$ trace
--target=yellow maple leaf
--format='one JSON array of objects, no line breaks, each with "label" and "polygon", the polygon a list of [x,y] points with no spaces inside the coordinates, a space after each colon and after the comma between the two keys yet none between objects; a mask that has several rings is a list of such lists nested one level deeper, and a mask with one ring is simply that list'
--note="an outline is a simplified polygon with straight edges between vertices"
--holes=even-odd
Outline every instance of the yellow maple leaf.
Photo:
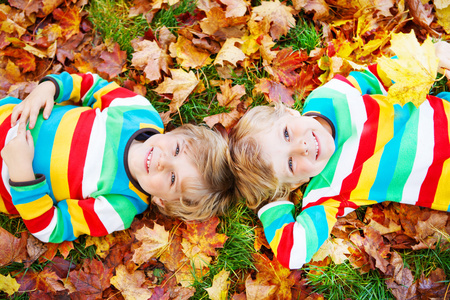
[{"label": "yellow maple leaf", "polygon": [[182,67],[189,68],[199,68],[210,64],[213,61],[210,57],[211,53],[203,49],[197,47],[188,39],[180,35],[176,43],[171,43],[169,47],[170,53],[171,56],[177,59],[177,61]]},{"label": "yellow maple leaf", "polygon": [[214,276],[212,286],[209,288],[205,288],[211,300],[226,300],[227,298],[230,281],[228,280],[229,274],[230,272],[223,269],[219,273]]},{"label": "yellow maple leaf", "polygon": [[341,264],[349,258],[346,254],[350,255],[349,247],[351,244],[347,241],[341,238],[328,238],[325,242],[314,255],[312,258],[312,261],[321,261],[329,256],[335,264]]},{"label": "yellow maple leaf", "polygon": [[260,6],[254,7],[252,13],[252,19],[254,20],[260,17],[268,19],[271,24],[270,33],[271,37],[275,40],[280,38],[281,35],[286,35],[289,29],[295,26],[296,22],[293,16],[294,10],[293,8],[284,4],[277,0],[271,1],[262,1]]},{"label": "yellow maple leaf", "polygon": [[9,273],[8,276],[3,276],[5,275],[0,274],[0,291],[6,292],[7,294],[11,296],[12,295],[19,290],[20,284],[17,283],[16,279],[11,277]]},{"label": "yellow maple leaf", "polygon": [[176,112],[183,103],[187,98],[192,91],[196,88],[200,81],[197,77],[193,71],[186,72],[182,69],[169,69],[173,78],[166,77],[165,79],[154,91],[160,94],[173,94],[173,98],[169,106],[171,113]]},{"label": "yellow maple leaf", "polygon": [[395,82],[389,89],[387,99],[393,103],[398,103],[402,105],[411,101],[414,105],[418,106],[425,101],[430,89],[436,78],[439,60],[435,54],[435,49],[432,41],[429,36],[421,46],[418,42],[413,31],[408,34],[394,34],[391,41],[391,48],[398,57],[398,59],[392,59],[385,57],[379,58],[378,63],[382,71],[386,73],[388,77]]},{"label": "yellow maple leaf", "polygon": [[227,61],[236,67],[238,61],[243,61],[246,57],[246,56],[240,48],[240,44],[241,46],[243,42],[241,39],[235,38],[228,38],[223,45],[216,57],[214,64],[218,64],[222,66],[224,65],[224,61]]},{"label": "yellow maple leaf", "polygon": [[164,226],[155,223],[153,229],[148,228],[147,226],[143,226],[141,229],[137,230],[135,235],[137,240],[142,242],[141,246],[136,249],[132,259],[136,264],[140,265],[153,257],[157,257],[165,250],[169,243],[169,232],[164,229]]}]

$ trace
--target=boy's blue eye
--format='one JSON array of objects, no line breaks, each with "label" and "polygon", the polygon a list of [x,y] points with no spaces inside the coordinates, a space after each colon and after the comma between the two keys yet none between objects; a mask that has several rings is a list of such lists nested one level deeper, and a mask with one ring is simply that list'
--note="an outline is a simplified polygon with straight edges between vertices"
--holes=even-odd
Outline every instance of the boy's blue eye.
[{"label": "boy's blue eye", "polygon": [[292,173],[293,171],[293,162],[291,156],[288,161],[289,168]]},{"label": "boy's blue eye", "polygon": [[171,176],[171,185],[173,185],[175,181],[176,178],[174,173],[172,173]]},{"label": "boy's blue eye", "polygon": [[180,150],[178,142],[176,146],[175,155],[173,156],[177,156],[178,155]]},{"label": "boy's blue eye", "polygon": [[287,129],[287,126],[284,130],[284,137],[286,141],[290,141],[290,138],[289,133]]}]

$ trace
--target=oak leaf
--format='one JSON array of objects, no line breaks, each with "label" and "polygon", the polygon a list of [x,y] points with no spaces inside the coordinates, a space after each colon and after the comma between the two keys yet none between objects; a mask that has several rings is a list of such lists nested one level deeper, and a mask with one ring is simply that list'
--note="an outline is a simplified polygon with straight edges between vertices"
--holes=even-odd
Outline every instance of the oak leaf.
[{"label": "oak leaf", "polygon": [[411,101],[417,107],[426,100],[426,97],[437,75],[438,65],[439,60],[435,54],[435,49],[432,41],[430,37],[426,39],[422,45],[418,42],[413,31],[408,34],[394,34],[391,41],[391,48],[398,57],[398,59],[392,59],[385,57],[380,57],[378,61],[381,70],[385,72],[389,78],[395,82],[389,89],[387,99],[393,103],[398,103],[402,105]]},{"label": "oak leaf", "polygon": [[9,264],[13,262],[21,262],[27,258],[26,246],[27,244],[27,233],[24,232],[21,237],[22,238],[17,238],[13,235],[1,227],[0,228],[0,266],[4,266]]},{"label": "oak leaf", "polygon": [[238,61],[243,61],[246,57],[246,56],[242,51],[239,46],[244,42],[240,39],[236,38],[228,38],[225,42],[217,55],[215,61],[214,59],[214,64],[218,64],[222,66],[224,66],[224,61],[226,61],[230,63],[236,67]]},{"label": "oak leaf", "polygon": [[7,276],[0,274],[0,291],[6,292],[9,296],[13,295],[14,293],[18,291],[20,286],[14,277],[13,279],[9,273]]},{"label": "oak leaf", "polygon": [[230,272],[224,269],[214,276],[212,286],[209,288],[205,288],[205,289],[208,293],[210,299],[213,300],[224,300],[228,299],[228,290],[230,282],[228,279],[229,275]]},{"label": "oak leaf", "polygon": [[162,252],[164,252],[169,244],[169,237],[170,233],[163,228],[165,227],[155,223],[153,229],[151,229],[145,226],[135,232],[136,239],[142,243],[135,251],[132,259],[136,264],[140,265],[154,257],[156,258],[160,256]]},{"label": "oak leaf", "polygon": [[211,53],[195,46],[191,41],[180,35],[176,43],[171,43],[169,47],[170,53],[171,56],[177,59],[177,61],[182,67],[187,68],[200,68],[204,66],[208,65],[213,61],[210,57]]},{"label": "oak leaf", "polygon": [[260,17],[268,19],[271,23],[270,33],[271,37],[275,40],[279,39],[282,35],[286,35],[289,29],[295,26],[296,22],[293,16],[294,11],[292,7],[286,5],[277,0],[271,1],[262,1],[260,6],[254,7],[252,11],[252,20]]},{"label": "oak leaf", "polygon": [[193,71],[186,72],[182,69],[169,69],[173,78],[166,77],[165,79],[154,91],[160,94],[173,94],[173,98],[169,106],[171,113],[176,112],[181,106],[187,98],[192,91],[196,88],[200,81],[194,73]]},{"label": "oak leaf", "polygon": [[149,288],[144,285],[146,279],[144,271],[137,270],[130,274],[127,269],[124,265],[119,265],[116,269],[116,275],[110,279],[111,284],[115,286],[119,290],[126,300],[147,300],[152,296],[152,292]]}]

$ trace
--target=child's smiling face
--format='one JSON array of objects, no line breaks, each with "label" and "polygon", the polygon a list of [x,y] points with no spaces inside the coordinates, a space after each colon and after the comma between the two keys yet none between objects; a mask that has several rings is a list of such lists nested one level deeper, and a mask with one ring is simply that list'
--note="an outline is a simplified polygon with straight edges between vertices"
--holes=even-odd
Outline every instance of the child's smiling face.
[{"label": "child's smiling face", "polygon": [[302,116],[295,110],[289,109],[287,113],[277,119],[269,130],[265,130],[258,133],[254,137],[259,145],[261,146],[263,157],[271,162],[275,175],[281,182],[290,183],[295,188],[308,181],[312,177],[317,175],[324,169],[335,149],[334,140],[331,133],[331,128],[326,128],[325,122],[320,122],[312,117]]},{"label": "child's smiling face", "polygon": [[146,192],[152,195],[155,203],[159,205],[163,205],[164,201],[179,200],[182,196],[182,185],[185,180],[191,180],[202,181],[201,177],[197,168],[193,163],[188,154],[189,152],[188,145],[183,135],[175,133],[167,133],[153,135],[144,142],[134,141],[129,150],[128,161],[129,169],[132,176]]}]

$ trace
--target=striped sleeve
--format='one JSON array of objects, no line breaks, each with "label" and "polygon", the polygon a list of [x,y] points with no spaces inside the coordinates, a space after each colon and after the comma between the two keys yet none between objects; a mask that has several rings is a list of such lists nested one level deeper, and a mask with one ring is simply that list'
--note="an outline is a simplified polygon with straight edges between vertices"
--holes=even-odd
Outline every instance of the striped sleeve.
[{"label": "striped sleeve", "polygon": [[284,266],[291,269],[297,269],[302,267],[305,263],[309,262],[314,254],[327,239],[336,220],[330,211],[334,211],[332,207],[328,208],[323,205],[320,205],[303,210],[295,220],[294,215],[295,209],[293,203],[286,201],[277,201],[266,205],[257,213],[263,225],[266,237],[275,255],[280,263]]},{"label": "striped sleeve", "polygon": [[[55,102],[60,103],[64,101],[70,101],[78,105],[87,106],[94,108],[98,108],[102,110],[112,105],[112,103],[121,102],[121,105],[133,105],[136,101],[140,104],[149,104],[148,100],[141,96],[125,88],[121,87],[114,82],[109,82],[98,75],[89,73],[81,74],[71,74],[64,72],[58,75],[52,74],[47,76],[42,79],[41,82],[49,80],[53,82],[56,87]],[[127,101],[121,101],[125,99]]]},{"label": "striped sleeve", "polygon": [[11,193],[13,204],[23,219],[25,224],[31,233],[37,238],[44,242],[61,243],[59,242],[75,240],[79,235],[86,234],[93,236],[103,236],[116,231],[128,228],[138,212],[132,201],[125,196],[121,195],[108,195],[80,200],[74,199],[67,199],[54,203],[52,199],[49,195],[49,188],[47,183],[45,177],[41,176],[36,181],[25,183],[17,183],[11,182]]}]

